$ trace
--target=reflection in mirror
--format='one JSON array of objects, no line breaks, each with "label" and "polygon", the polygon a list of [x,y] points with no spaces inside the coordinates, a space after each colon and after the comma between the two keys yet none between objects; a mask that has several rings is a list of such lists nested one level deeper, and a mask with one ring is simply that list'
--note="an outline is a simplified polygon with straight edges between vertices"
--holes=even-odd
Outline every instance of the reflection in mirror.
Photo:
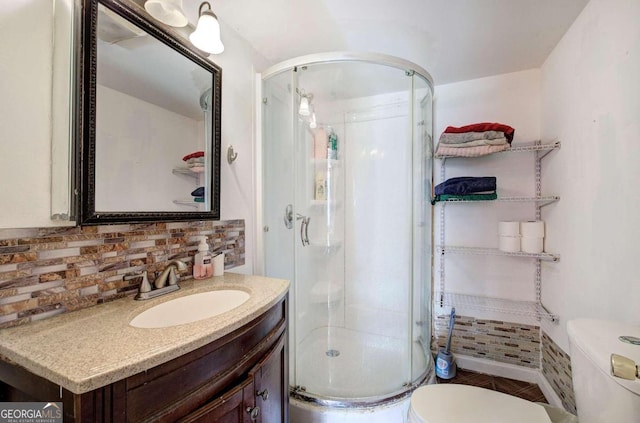
[{"label": "reflection in mirror", "polygon": [[[210,188],[205,170],[211,169],[211,163],[204,163],[210,154],[191,159],[191,164],[183,161],[183,157],[198,151],[208,154],[208,143],[204,140],[210,137],[204,122],[212,120],[207,108],[212,88],[212,74],[111,11],[100,5],[98,11],[97,53],[96,140],[96,210],[109,212],[120,211],[158,211],[181,210],[192,207],[205,211],[211,210],[208,195]],[[200,186],[205,195],[191,196]]]},{"label": "reflection in mirror", "polygon": [[97,18],[92,34],[95,45],[95,68],[89,60],[91,90],[95,90],[94,101],[87,102],[88,111],[85,115],[85,123],[95,125],[93,136],[86,137],[83,158],[88,163],[83,182],[83,223],[219,218],[219,109],[220,69],[188,50],[187,45],[166,32],[141,12],[125,0],[93,0],[88,6]]}]

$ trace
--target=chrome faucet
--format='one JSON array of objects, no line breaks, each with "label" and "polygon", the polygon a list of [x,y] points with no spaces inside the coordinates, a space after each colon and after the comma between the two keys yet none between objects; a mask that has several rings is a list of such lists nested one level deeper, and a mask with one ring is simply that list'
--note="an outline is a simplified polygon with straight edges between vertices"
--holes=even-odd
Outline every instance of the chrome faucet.
[{"label": "chrome faucet", "polygon": [[130,280],[136,278],[142,277],[142,281],[138,293],[134,299],[137,300],[142,300],[154,298],[179,289],[178,281],[179,279],[177,273],[186,270],[187,266],[185,263],[179,260],[170,261],[159,276],[157,276],[152,286],[149,282],[147,276],[147,271],[137,272],[125,275],[123,280]]}]

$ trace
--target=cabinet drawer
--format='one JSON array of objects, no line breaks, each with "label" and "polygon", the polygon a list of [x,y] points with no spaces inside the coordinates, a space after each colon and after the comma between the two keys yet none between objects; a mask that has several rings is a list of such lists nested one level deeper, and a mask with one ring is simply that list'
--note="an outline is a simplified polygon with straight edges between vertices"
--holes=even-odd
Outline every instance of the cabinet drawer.
[{"label": "cabinet drawer", "polygon": [[252,406],[246,402],[252,399],[253,391],[253,383],[252,379],[247,379],[219,398],[204,406],[187,416],[177,421],[180,423],[208,423],[212,422],[221,423],[244,423],[249,417],[246,408]]}]

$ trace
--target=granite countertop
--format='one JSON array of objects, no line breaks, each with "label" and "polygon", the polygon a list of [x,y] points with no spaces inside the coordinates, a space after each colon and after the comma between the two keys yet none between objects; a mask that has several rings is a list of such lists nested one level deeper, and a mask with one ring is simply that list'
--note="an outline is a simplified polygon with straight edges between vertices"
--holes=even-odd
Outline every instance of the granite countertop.
[{"label": "granite countertop", "polygon": [[[204,280],[189,280],[180,283],[181,289],[157,298],[143,301],[135,301],[131,297],[16,327],[0,330],[0,356],[76,394],[81,394],[128,377],[169,361],[216,340],[242,326],[266,311],[285,296],[290,283],[285,280],[229,273]],[[178,297],[219,289],[238,289],[248,292],[251,296],[244,304],[223,314],[195,322],[166,328],[146,329],[132,327],[128,324],[134,316],[156,305]]]}]

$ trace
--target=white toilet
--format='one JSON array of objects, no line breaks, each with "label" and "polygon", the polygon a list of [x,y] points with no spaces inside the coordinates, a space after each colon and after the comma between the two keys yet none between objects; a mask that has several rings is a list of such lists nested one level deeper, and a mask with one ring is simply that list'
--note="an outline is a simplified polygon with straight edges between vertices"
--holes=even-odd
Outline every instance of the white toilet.
[{"label": "white toilet", "polygon": [[541,405],[512,396],[482,388],[463,385],[449,384],[425,385],[415,390],[410,401],[408,423],[551,423],[546,411]]},{"label": "white toilet", "polygon": [[[615,322],[586,319],[568,321],[567,328],[570,342],[573,383],[578,413],[579,423],[640,423],[640,379],[628,380],[611,375],[611,354],[614,353],[628,358],[640,366],[640,346],[620,341],[619,336],[635,337],[636,342],[640,341],[640,326]],[[551,422],[543,406],[508,395],[476,387],[451,384],[423,386],[415,390],[411,397],[408,423],[547,423]]]},{"label": "white toilet", "polygon": [[640,326],[617,322],[588,319],[578,319],[567,322],[567,328],[570,344],[573,383],[579,420],[580,423],[640,423],[640,379],[628,380],[611,375],[611,354],[614,353],[632,359],[638,366],[640,362],[640,346],[622,342],[619,336],[631,336],[640,339]]}]

